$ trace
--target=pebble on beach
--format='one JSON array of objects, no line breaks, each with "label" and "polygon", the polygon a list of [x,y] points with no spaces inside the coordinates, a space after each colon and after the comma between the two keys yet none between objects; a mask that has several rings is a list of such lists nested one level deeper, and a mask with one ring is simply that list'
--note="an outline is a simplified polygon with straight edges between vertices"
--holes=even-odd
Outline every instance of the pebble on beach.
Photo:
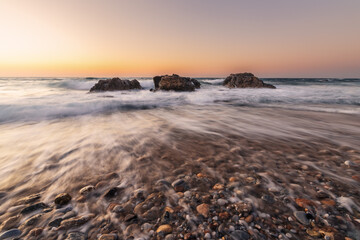
[{"label": "pebble on beach", "polygon": [[71,201],[72,197],[67,193],[61,193],[56,196],[54,201],[56,205],[57,205],[61,206],[66,205]]}]

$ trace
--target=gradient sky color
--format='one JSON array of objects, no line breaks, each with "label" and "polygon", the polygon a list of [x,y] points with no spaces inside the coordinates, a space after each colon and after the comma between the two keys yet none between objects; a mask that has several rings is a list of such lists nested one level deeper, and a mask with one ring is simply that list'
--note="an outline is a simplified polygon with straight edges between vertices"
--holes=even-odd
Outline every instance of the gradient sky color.
[{"label": "gradient sky color", "polygon": [[176,73],[189,76],[225,76],[232,72],[252,72],[261,77],[360,77],[360,0],[303,0],[299,1],[281,0],[93,0],[0,0],[0,76],[49,76],[53,77],[70,76],[84,77],[93,76],[152,76],[156,74]]}]

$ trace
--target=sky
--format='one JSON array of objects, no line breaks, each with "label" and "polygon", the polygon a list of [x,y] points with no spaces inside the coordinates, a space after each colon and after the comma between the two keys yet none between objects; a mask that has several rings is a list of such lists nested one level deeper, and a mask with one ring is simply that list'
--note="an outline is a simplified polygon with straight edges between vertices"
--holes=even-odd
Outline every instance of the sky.
[{"label": "sky", "polygon": [[174,73],[195,77],[226,76],[231,73],[244,72],[251,72],[260,77],[360,77],[360,0],[247,0],[58,0],[0,0],[0,77],[76,77],[149,76]]}]

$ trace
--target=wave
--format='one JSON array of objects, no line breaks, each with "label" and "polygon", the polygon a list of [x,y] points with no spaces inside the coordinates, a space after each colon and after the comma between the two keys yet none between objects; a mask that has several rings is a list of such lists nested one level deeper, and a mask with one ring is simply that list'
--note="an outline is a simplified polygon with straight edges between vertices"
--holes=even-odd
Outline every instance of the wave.
[{"label": "wave", "polygon": [[[90,114],[102,114],[111,112],[182,106],[187,105],[217,105],[222,104],[240,106],[281,107],[292,109],[296,109],[338,112],[360,114],[360,88],[344,87],[340,89],[337,87],[330,87],[314,86],[310,88],[304,86],[300,87],[280,86],[276,89],[228,89],[221,86],[207,85],[203,85],[202,89],[192,92],[167,92],[161,91],[155,92],[151,92],[147,89],[132,91],[124,91],[86,94],[88,89],[85,91],[61,91],[47,95],[16,99],[18,100],[9,99],[5,102],[0,97],[0,122],[27,121],[35,121],[81,115]],[[76,89],[85,88],[85,85],[92,83],[86,82],[76,82]],[[144,84],[146,88],[151,88],[151,81],[145,80],[148,85]]]}]

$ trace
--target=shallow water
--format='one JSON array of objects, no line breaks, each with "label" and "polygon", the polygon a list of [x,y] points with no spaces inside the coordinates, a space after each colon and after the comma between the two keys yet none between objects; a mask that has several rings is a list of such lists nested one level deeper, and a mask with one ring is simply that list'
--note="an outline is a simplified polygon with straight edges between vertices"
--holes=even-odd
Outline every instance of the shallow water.
[{"label": "shallow water", "polygon": [[[6,82],[3,78],[0,82],[0,135],[0,191],[1,195],[0,222],[19,212],[18,199],[36,193],[41,193],[41,201],[51,205],[57,193],[66,192],[75,198],[82,187],[106,181],[106,185],[96,190],[102,196],[111,187],[119,187],[125,190],[115,199],[119,203],[126,203],[133,196],[135,190],[141,189],[149,194],[156,190],[156,183],[163,178],[170,183],[181,177],[189,181],[200,172],[211,177],[213,183],[226,184],[231,177],[239,178],[239,184],[232,190],[233,194],[228,200],[251,202],[257,209],[254,215],[266,217],[275,213],[260,198],[266,194],[283,199],[307,198],[314,199],[317,191],[322,190],[338,202],[339,207],[360,213],[360,184],[352,177],[358,174],[360,163],[360,92],[358,80],[326,82],[312,82],[301,80],[297,84],[275,80],[268,81],[277,84],[277,89],[226,89],[219,85],[220,80],[203,80],[202,89],[192,93],[150,92],[151,82],[145,79],[140,82],[147,89],[138,91],[115,92],[87,94],[87,90],[97,80],[91,79],[36,79],[13,79]],[[119,219],[110,214],[107,209],[109,203],[106,199],[95,197],[84,203],[73,203],[72,207],[80,215],[92,213],[119,224]],[[81,228],[83,232],[98,234],[94,229],[99,228],[95,221]],[[297,207],[294,203],[288,202],[277,215],[283,211],[284,216]],[[174,199],[174,190],[169,189],[164,192],[170,207]],[[196,215],[189,203],[182,203],[190,219]],[[105,175],[116,172],[120,178],[106,179]],[[50,217],[40,221],[39,226],[46,227]],[[54,234],[53,229],[47,229],[44,234]],[[348,233],[353,235],[354,228],[349,226]],[[350,167],[346,165],[345,161],[351,161],[354,165]],[[150,236],[142,231],[137,236]],[[122,226],[118,231],[123,231],[126,226]],[[326,210],[318,211],[326,215]],[[297,233],[302,240],[302,233]],[[326,180],[318,180],[319,176]],[[201,188],[193,188],[200,192]]]}]

